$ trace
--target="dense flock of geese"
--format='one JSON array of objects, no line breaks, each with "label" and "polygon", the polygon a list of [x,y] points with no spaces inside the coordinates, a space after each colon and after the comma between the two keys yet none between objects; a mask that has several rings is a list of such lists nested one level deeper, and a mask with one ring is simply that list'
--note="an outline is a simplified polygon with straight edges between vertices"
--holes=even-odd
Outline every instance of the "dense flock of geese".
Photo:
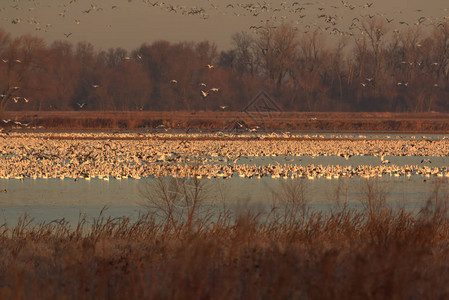
[{"label": "dense flock of geese", "polygon": [[[445,166],[434,167],[427,156],[449,156],[449,140],[409,139],[341,139],[305,138],[272,139],[222,138],[212,134],[201,139],[187,139],[185,135],[154,134],[77,134],[19,133],[15,132],[0,139],[0,179],[53,178],[83,180],[99,179],[106,180],[114,179],[118,180],[130,178],[167,177],[228,178],[234,177],[253,178],[271,177],[276,178],[304,178],[313,179],[321,177],[329,179],[357,176],[369,178],[383,176],[410,176],[415,175],[449,177],[449,168]],[[380,162],[376,165],[319,165],[298,163],[300,157],[322,157],[325,156],[341,156],[350,162],[353,156],[368,156],[377,157]],[[420,164],[399,166],[391,163],[384,156],[423,156]],[[257,158],[277,157],[277,159],[263,163],[256,162]]]}]

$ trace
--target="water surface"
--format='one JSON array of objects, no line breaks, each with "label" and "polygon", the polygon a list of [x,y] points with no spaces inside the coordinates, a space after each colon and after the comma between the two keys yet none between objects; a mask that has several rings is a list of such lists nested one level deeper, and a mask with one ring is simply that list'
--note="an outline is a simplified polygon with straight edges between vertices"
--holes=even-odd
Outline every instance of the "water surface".
[{"label": "water surface", "polygon": [[[248,179],[236,177],[227,180],[219,179],[200,179],[205,183],[204,187],[206,194],[203,204],[214,207],[221,208],[223,204],[230,206],[260,205],[267,206],[274,204],[282,204],[285,191],[290,184],[298,185],[304,193],[304,199],[312,209],[322,210],[334,207],[344,202],[358,204],[367,197],[367,189],[369,185],[374,186],[376,192],[385,195],[388,202],[410,208],[421,206],[432,194],[437,186],[441,196],[449,191],[449,182],[448,178],[415,176],[407,177],[382,176],[376,179],[367,180],[359,177],[333,179],[319,178],[312,180],[301,178],[292,180],[278,179],[267,177],[259,179]],[[6,189],[7,193],[0,193],[0,203],[4,219],[10,223],[16,222],[18,217],[26,213],[38,221],[49,221],[60,218],[65,218],[71,222],[77,222],[80,213],[86,214],[90,218],[97,217],[102,209],[107,205],[106,216],[129,216],[133,218],[146,209],[144,205],[149,204],[148,199],[157,188],[155,182],[168,179],[153,179],[136,180],[132,179],[107,181],[95,179],[89,181],[68,179],[26,179],[22,181],[13,179],[0,179],[0,189]]]}]

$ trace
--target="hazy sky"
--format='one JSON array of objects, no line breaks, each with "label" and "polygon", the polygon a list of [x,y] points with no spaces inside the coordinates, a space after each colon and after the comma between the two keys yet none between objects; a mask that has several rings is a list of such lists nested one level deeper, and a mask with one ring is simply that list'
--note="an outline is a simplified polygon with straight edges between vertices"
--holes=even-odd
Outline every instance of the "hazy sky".
[{"label": "hazy sky", "polygon": [[182,1],[170,0],[159,1],[153,0],[59,0],[0,0],[0,26],[14,37],[26,33],[30,33],[43,38],[49,43],[55,40],[66,39],[74,43],[85,40],[91,43],[98,49],[106,50],[111,47],[121,47],[131,51],[144,43],[151,43],[162,38],[171,42],[208,40],[215,42],[220,50],[227,50],[231,45],[232,33],[255,30],[250,26],[261,26],[266,19],[276,25],[282,21],[291,23],[301,31],[328,27],[328,33],[334,28],[343,31],[347,31],[354,18],[359,18],[363,15],[375,15],[392,20],[388,25],[393,29],[405,30],[407,25],[398,22],[407,22],[410,26],[423,16],[430,19],[421,20],[423,28],[434,22],[439,22],[449,15],[449,0],[371,0],[367,1],[351,0],[346,1],[336,0],[315,1],[311,0],[277,1],[246,1],[253,6],[244,7],[245,3],[228,0],[186,0]]}]

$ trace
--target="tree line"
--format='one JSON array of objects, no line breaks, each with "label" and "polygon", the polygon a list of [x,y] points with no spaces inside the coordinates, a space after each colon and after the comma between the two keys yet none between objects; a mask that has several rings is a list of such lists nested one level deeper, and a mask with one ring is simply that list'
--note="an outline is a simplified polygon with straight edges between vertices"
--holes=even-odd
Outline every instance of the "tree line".
[{"label": "tree line", "polygon": [[277,27],[267,25],[252,33],[244,32],[232,35],[233,48],[220,52],[214,43],[208,41],[171,43],[163,40],[148,44],[144,43],[138,49],[128,52],[120,47],[98,52],[91,43],[84,42],[73,44],[66,40],[59,40],[48,45],[41,39],[28,34],[13,38],[8,33],[0,29],[0,112],[4,110],[118,110],[242,110],[262,89],[285,111],[387,111],[404,112],[449,111],[449,25],[446,21],[425,29],[421,26],[411,26],[403,32],[392,31],[384,20],[375,17],[361,20],[358,34],[333,37],[330,43],[329,35],[318,29],[301,34],[294,26],[285,23]]}]

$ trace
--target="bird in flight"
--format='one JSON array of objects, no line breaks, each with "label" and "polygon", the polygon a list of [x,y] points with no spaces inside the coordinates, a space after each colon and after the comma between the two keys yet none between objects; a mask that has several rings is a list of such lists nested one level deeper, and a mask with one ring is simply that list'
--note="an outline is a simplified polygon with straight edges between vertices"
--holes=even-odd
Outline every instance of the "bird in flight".
[{"label": "bird in flight", "polygon": [[208,92],[206,92],[202,90],[201,89],[201,93],[204,98],[208,96]]},{"label": "bird in flight", "polygon": [[223,106],[225,105],[221,106],[220,105],[220,109],[224,110],[230,106]]},{"label": "bird in flight", "polygon": [[31,123],[32,122],[26,123],[22,123],[18,121],[14,121],[14,122],[16,125],[28,127]]},{"label": "bird in flight", "polygon": [[209,69],[213,69],[215,67],[213,65],[207,64],[207,66]]},{"label": "bird in flight", "polygon": [[97,84],[92,84],[92,87],[94,88],[98,88],[101,86]]},{"label": "bird in flight", "polygon": [[85,103],[77,103],[77,104],[81,110],[85,105]]},{"label": "bird in flight", "polygon": [[67,37],[67,38],[72,35],[71,31],[70,33],[64,33],[65,37]]}]

